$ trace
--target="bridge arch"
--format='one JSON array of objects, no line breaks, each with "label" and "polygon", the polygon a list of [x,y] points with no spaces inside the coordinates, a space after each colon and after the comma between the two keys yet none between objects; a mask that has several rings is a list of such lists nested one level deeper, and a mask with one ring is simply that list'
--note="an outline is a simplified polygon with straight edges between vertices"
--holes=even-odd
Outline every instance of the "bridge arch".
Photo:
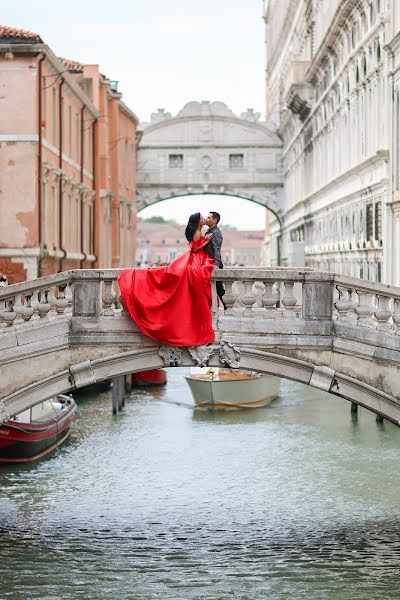
[{"label": "bridge arch", "polygon": [[[206,210],[213,209],[212,197],[232,197],[247,202],[251,202],[260,206],[272,213],[278,222],[279,232],[276,238],[276,263],[279,267],[281,264],[282,246],[282,228],[283,224],[281,216],[274,199],[270,203],[268,198],[254,197],[256,196],[248,194],[246,197],[246,191],[232,190],[225,190],[219,193],[213,192],[195,192],[191,186],[186,189],[182,189],[180,194],[168,195],[174,192],[166,192],[165,197],[159,197],[140,210],[144,210],[149,206],[153,206],[169,200],[173,200],[181,197],[186,198],[191,197],[195,198],[199,196],[204,197],[210,197],[210,203]],[[224,225],[222,221],[222,230]]]},{"label": "bridge arch", "polygon": [[[153,347],[113,354],[102,358],[87,359],[81,363],[69,366],[43,380],[22,387],[6,398],[0,407],[6,407],[9,414],[13,415],[23,411],[45,399],[58,394],[71,392],[85,385],[102,381],[109,378],[150,369],[176,366],[191,367],[196,363],[188,349],[167,349],[167,358],[157,345]],[[258,350],[251,348],[240,348],[240,366],[233,367],[276,376],[316,388],[347,400],[380,415],[400,426],[400,400],[371,385],[354,377],[334,371],[330,367],[263,350]],[[216,351],[210,358],[210,366],[227,366]],[[170,350],[170,362],[168,364],[168,354]]]}]

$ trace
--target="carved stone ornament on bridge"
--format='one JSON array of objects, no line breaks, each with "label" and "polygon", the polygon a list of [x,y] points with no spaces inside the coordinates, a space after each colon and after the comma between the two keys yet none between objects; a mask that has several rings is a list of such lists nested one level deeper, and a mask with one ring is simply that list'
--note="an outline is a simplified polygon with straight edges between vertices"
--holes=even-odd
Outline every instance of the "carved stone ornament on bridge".
[{"label": "carved stone ornament on bridge", "polygon": [[77,364],[69,366],[70,375],[69,380],[74,384],[76,388],[79,388],[88,385],[95,384],[97,381],[93,371],[92,365],[90,360]]},{"label": "carved stone ornament on bridge", "polygon": [[309,385],[315,387],[324,391],[329,392],[331,388],[334,378],[335,374],[335,370],[329,367],[325,366],[315,366],[313,370]]},{"label": "carved stone ornament on bridge", "polygon": [[230,342],[222,342],[220,346],[220,362],[231,368],[238,368],[240,365],[240,349]]},{"label": "carved stone ornament on bridge", "polygon": [[182,350],[180,347],[161,346],[159,349],[159,353],[164,363],[164,367],[177,367],[183,365]]},{"label": "carved stone ornament on bridge", "polygon": [[10,419],[10,414],[7,408],[4,403],[0,400],[0,427],[3,423],[3,422]]},{"label": "carved stone ornament on bridge", "polygon": [[192,358],[195,362],[198,367],[203,367],[207,366],[210,358],[214,352],[215,348],[211,345],[204,345],[198,346],[188,347],[188,351]]}]

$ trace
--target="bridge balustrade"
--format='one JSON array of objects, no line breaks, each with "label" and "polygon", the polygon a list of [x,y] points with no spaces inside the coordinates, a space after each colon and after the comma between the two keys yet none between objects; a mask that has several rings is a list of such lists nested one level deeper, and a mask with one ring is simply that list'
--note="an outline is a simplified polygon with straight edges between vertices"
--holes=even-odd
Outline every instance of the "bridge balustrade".
[{"label": "bridge balustrade", "polygon": [[[352,401],[400,424],[400,392],[399,383],[400,355],[400,288],[306,268],[217,268],[212,275],[212,308],[215,342],[209,346],[182,348],[163,346],[143,335],[121,305],[117,280],[120,269],[74,270],[0,288],[0,419],[27,409],[46,398],[119,375],[164,366],[226,366],[257,371],[305,383]],[[217,302],[216,281],[224,282],[226,310]]]},{"label": "bridge balustrade", "polygon": [[[214,319],[236,317],[243,319],[261,318],[274,319],[298,319],[324,321],[331,320],[400,335],[400,289],[390,286],[312,269],[227,268],[223,270],[215,270],[212,277]],[[20,327],[29,321],[70,317],[89,318],[102,316],[111,317],[123,314],[124,309],[120,301],[117,280],[120,269],[73,270],[13,285],[0,289],[0,322],[2,332],[13,326]],[[226,291],[224,298],[227,309],[224,314],[216,299],[215,284],[217,280],[223,281]]]}]

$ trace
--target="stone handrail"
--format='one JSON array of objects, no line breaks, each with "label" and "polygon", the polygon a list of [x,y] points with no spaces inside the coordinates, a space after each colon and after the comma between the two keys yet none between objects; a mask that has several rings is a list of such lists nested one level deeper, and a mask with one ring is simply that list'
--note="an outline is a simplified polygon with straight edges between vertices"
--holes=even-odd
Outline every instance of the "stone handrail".
[{"label": "stone handrail", "polygon": [[[213,300],[212,312],[215,318],[218,312],[215,288],[215,283],[218,279],[224,283],[226,291],[224,298],[227,308],[224,317],[233,316],[267,318],[301,318],[307,320],[350,322],[366,327],[400,334],[400,288],[337,274],[306,268],[274,268],[260,267],[254,268],[236,268],[215,269],[212,276]],[[112,317],[122,308],[119,302],[119,292],[116,282],[121,269],[85,269],[68,271],[0,288],[0,321],[9,326],[17,325],[35,318],[57,317],[67,312],[73,317],[81,318],[105,316]]]}]

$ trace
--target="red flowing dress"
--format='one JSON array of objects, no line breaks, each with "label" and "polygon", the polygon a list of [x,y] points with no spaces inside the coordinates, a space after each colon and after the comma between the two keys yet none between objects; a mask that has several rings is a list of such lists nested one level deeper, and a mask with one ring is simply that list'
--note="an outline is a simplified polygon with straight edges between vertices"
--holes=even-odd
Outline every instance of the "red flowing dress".
[{"label": "red flowing dress", "polygon": [[186,347],[208,344],[214,341],[215,335],[212,327],[211,306],[211,285],[210,280],[215,261],[201,249],[196,253],[192,251],[206,240],[202,236],[199,240],[190,243],[190,250],[165,267],[124,269],[118,277],[118,281],[123,302],[131,317],[145,335],[163,344]]}]

